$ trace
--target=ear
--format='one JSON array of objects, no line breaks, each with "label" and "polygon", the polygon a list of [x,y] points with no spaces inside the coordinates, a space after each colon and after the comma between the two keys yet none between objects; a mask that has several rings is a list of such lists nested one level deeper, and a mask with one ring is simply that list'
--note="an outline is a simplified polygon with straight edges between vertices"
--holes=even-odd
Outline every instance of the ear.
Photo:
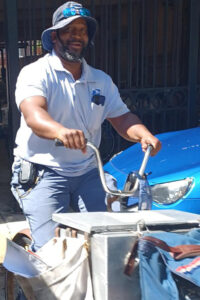
[{"label": "ear", "polygon": [[56,31],[52,31],[51,34],[52,43],[55,44],[57,37]]}]

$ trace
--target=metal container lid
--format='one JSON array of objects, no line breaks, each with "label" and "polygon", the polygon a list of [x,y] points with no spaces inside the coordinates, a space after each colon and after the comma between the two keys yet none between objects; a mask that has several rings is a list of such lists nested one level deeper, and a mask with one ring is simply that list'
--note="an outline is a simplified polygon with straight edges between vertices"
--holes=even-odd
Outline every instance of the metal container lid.
[{"label": "metal container lid", "polygon": [[172,210],[145,210],[147,211],[127,212],[123,213],[119,212],[116,213],[112,212],[96,212],[74,213],[65,213],[53,214],[53,220],[59,223],[78,230],[88,233],[96,232],[115,231],[130,231],[128,230],[137,231],[138,225],[147,226],[154,226],[161,227],[165,225],[169,227],[173,225],[180,226],[187,224],[192,227],[198,227],[200,222],[200,215],[180,211]]}]

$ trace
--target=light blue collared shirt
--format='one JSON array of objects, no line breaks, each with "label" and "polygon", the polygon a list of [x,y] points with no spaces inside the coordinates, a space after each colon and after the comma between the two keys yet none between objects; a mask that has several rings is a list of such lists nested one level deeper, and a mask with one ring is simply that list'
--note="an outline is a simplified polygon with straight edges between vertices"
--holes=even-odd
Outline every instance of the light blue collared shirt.
[{"label": "light blue collared shirt", "polygon": [[[71,73],[64,68],[58,56],[53,52],[24,67],[19,74],[16,87],[16,101],[18,108],[23,100],[29,97],[38,96],[46,97],[48,112],[53,119],[68,128],[78,129],[83,131],[87,139],[98,147],[101,139],[101,125],[106,118],[113,118],[124,114],[129,111],[125,104],[121,100],[118,90],[109,75],[88,65],[84,59],[82,62],[82,75],[79,79],[75,81]],[[96,162],[93,151],[87,148],[87,153],[83,154],[80,150],[73,150],[55,146],[54,141],[41,138],[34,134],[27,125],[22,114],[21,119],[21,124],[16,137],[17,148],[14,150],[14,154],[30,161],[50,167],[59,173],[68,176],[78,176],[87,172],[96,166]],[[101,96],[105,96],[105,101],[104,105],[97,105],[91,101],[94,90],[99,90]]]}]

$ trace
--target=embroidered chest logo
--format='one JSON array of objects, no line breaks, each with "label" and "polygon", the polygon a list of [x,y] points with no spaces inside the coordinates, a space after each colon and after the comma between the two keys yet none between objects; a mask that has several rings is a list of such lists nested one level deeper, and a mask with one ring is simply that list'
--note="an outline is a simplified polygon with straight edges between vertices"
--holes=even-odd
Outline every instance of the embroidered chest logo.
[{"label": "embroidered chest logo", "polygon": [[96,105],[100,105],[104,106],[105,102],[105,96],[101,95],[101,93],[100,89],[94,89],[92,92],[92,97],[91,102],[95,103]]}]

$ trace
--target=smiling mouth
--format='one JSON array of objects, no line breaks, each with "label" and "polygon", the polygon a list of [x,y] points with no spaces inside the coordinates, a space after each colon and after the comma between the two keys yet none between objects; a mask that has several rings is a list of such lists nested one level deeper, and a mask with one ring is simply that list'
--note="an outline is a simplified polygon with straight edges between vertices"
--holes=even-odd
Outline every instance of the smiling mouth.
[{"label": "smiling mouth", "polygon": [[69,47],[77,49],[82,49],[83,47],[81,43],[71,43],[70,42]]},{"label": "smiling mouth", "polygon": [[79,48],[77,49],[83,48],[83,43],[79,42],[78,42],[72,41],[74,42],[69,42],[68,46],[74,48]]}]

